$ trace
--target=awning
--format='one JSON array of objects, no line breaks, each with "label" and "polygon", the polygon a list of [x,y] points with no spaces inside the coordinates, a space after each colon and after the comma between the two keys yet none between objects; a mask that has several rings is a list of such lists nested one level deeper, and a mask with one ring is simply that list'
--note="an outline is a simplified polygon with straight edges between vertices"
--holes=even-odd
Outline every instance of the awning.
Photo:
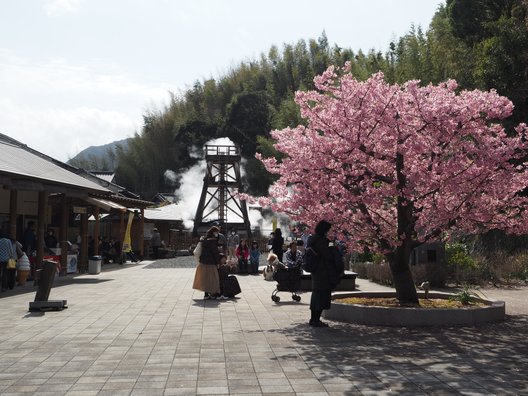
[{"label": "awning", "polygon": [[107,211],[114,210],[118,210],[124,212],[128,209],[127,208],[114,202],[108,200],[97,198],[96,198],[89,197],[85,199],[86,202],[103,209]]},{"label": "awning", "polygon": [[182,209],[176,204],[169,204],[155,208],[148,208],[144,209],[144,218],[148,220],[155,221],[183,221],[182,213]]}]

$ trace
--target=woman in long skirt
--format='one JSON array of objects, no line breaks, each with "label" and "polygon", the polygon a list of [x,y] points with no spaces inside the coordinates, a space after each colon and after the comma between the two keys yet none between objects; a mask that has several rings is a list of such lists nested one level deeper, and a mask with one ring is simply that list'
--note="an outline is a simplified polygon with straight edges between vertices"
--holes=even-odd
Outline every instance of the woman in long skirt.
[{"label": "woman in long skirt", "polygon": [[205,292],[204,299],[214,299],[220,294],[220,283],[218,271],[218,267],[220,260],[218,241],[219,227],[213,226],[208,230],[204,239],[200,242],[202,246],[200,258],[196,270],[193,285],[193,289],[200,290]]}]

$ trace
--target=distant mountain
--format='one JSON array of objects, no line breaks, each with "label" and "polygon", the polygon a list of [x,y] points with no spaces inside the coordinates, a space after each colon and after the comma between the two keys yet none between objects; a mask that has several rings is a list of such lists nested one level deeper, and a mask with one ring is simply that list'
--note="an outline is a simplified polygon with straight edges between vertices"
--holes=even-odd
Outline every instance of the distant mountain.
[{"label": "distant mountain", "polygon": [[67,164],[88,170],[109,171],[114,171],[117,165],[116,160],[117,159],[116,152],[117,147],[120,146],[127,150],[130,138],[112,142],[111,143],[99,146],[91,146],[83,150],[75,156],[67,161]]}]

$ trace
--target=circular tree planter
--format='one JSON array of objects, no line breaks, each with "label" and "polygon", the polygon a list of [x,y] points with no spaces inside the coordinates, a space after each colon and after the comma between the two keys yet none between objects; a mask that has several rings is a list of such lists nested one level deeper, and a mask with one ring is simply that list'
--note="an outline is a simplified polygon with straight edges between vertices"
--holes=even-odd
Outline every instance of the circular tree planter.
[{"label": "circular tree planter", "polygon": [[[501,301],[495,301],[478,298],[476,299],[486,306],[470,306],[462,308],[452,308],[448,309],[440,308],[400,307],[367,306],[363,305],[342,303],[338,302],[338,298],[355,297],[381,297],[396,298],[396,292],[352,292],[348,293],[337,293],[333,295],[332,309],[323,311],[323,317],[332,320],[359,324],[393,326],[435,326],[458,325],[471,325],[482,323],[501,321],[505,319],[505,303]],[[455,295],[450,293],[434,292],[429,292],[428,297],[432,299],[447,299]],[[424,298],[424,292],[418,292],[419,298]]]}]

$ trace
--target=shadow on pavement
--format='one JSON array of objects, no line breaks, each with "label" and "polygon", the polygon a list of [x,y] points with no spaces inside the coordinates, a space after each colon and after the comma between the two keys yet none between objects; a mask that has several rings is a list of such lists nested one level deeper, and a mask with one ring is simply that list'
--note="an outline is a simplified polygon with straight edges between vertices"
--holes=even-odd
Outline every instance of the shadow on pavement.
[{"label": "shadow on pavement", "polygon": [[[402,383],[416,384],[418,392],[430,391],[429,387],[434,386],[436,390],[449,392],[458,389],[483,389],[501,394],[527,394],[528,384],[526,380],[528,355],[528,314],[508,317],[504,322],[487,324],[469,327],[408,328],[354,325],[330,322],[331,328],[313,328],[303,323],[287,329],[287,335],[302,348],[303,359],[311,366],[315,366],[334,374],[345,375],[355,383],[364,384],[370,381],[393,383],[400,378]],[[405,391],[414,391],[406,386]]]}]

